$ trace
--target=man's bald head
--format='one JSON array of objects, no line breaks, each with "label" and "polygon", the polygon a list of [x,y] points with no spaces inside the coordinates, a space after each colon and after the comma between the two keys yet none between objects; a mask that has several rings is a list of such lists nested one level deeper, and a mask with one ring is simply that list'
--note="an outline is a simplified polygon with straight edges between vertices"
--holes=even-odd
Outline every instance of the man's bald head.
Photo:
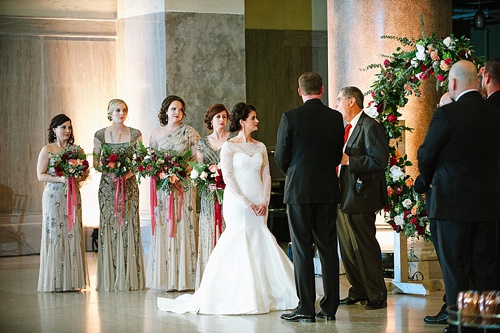
[{"label": "man's bald head", "polygon": [[465,60],[461,60],[454,64],[451,68],[449,74],[449,88],[450,96],[454,101],[463,91],[471,89],[477,89],[478,85],[477,69],[473,63]]}]

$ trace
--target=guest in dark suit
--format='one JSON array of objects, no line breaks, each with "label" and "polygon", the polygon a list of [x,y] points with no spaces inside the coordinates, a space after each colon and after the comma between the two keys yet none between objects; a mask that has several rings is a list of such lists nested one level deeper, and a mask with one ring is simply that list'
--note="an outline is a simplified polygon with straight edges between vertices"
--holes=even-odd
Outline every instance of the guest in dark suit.
[{"label": "guest in dark suit", "polygon": [[[443,299],[444,303],[441,308],[437,315],[433,316],[425,316],[423,321],[429,324],[448,324],[448,317],[446,299],[446,294],[444,294]],[[430,184],[425,184],[420,174],[416,179],[414,184],[414,188],[415,192],[420,193],[425,193],[426,197],[426,205],[428,211],[430,205],[432,192],[431,189]],[[435,250],[438,255],[439,252],[439,244],[437,238],[437,227],[435,219],[430,219],[430,231],[432,240]],[[441,97],[438,106],[442,106],[448,104],[452,102],[449,92],[445,92]]]},{"label": "guest in dark suit", "polygon": [[[473,63],[466,61],[459,61],[452,66],[449,73],[449,90],[451,98],[456,102],[439,107],[435,112],[425,139],[418,152],[418,166],[424,183],[432,185],[432,195],[428,213],[430,218],[436,220],[437,229],[438,255],[445,283],[447,304],[451,305],[456,304],[457,296],[460,291],[469,289],[469,278],[478,291],[498,289],[499,276],[494,268],[500,259],[497,244],[500,209],[500,111],[482,98],[478,90],[477,71]],[[457,328],[450,325],[448,332],[453,332]]]},{"label": "guest in dark suit", "polygon": [[350,305],[363,301],[368,301],[364,309],[371,310],[385,308],[387,304],[387,291],[383,275],[382,259],[380,246],[375,236],[376,232],[375,222],[376,218],[375,212],[388,204],[387,186],[385,176],[385,170],[388,164],[389,154],[388,138],[383,127],[377,122],[363,112],[363,94],[357,87],[344,87],[338,94],[336,108],[342,113],[343,119],[347,122],[345,151],[341,160],[340,176],[341,203],[337,220],[337,227],[341,254],[347,278],[351,286],[347,297],[340,300],[340,304]]},{"label": "guest in dark suit", "polygon": [[[278,130],[275,160],[278,166],[285,176],[284,204],[287,204],[287,209],[292,246],[296,291],[299,299],[299,306],[291,313],[283,314],[280,318],[290,321],[303,321],[314,322],[316,317],[334,321],[339,301],[339,264],[337,248],[336,215],[336,207],[340,199],[338,181],[335,168],[340,162],[342,156],[343,140],[343,125],[341,115],[323,104],[321,98],[324,91],[321,77],[318,73],[306,72],[299,78],[298,92],[305,104],[283,114]],[[321,262],[324,294],[320,302],[320,308],[315,313],[315,301],[316,297],[313,258],[313,244],[316,244]]]},{"label": "guest in dark suit", "polygon": [[482,76],[482,88],[485,93],[488,101],[497,107],[500,107],[500,58],[496,58],[486,62]]}]

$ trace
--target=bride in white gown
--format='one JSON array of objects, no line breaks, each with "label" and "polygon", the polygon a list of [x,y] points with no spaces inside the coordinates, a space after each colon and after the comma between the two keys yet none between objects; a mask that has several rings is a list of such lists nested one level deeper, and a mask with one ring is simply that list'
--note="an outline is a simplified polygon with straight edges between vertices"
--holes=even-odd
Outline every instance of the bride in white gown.
[{"label": "bride in white gown", "polygon": [[250,111],[245,103],[238,103],[232,111],[230,131],[239,131],[237,136],[222,145],[221,152],[221,166],[226,186],[224,193],[223,211],[226,227],[209,259],[199,289],[193,294],[186,294],[175,299],[157,298],[158,309],[177,313],[228,314],[252,314],[267,313],[274,310],[283,310],[296,308],[298,302],[294,281],[293,266],[267,227],[267,207],[269,203],[271,182],[266,146],[251,137],[251,133],[259,128],[255,111]]}]

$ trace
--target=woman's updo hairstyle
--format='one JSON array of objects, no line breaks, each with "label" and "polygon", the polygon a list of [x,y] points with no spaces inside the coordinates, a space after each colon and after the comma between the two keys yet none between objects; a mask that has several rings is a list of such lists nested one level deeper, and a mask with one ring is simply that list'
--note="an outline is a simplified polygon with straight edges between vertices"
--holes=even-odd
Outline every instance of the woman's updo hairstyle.
[{"label": "woman's updo hairstyle", "polygon": [[112,121],[112,115],[114,111],[115,111],[118,105],[122,103],[125,105],[127,111],[128,113],[128,106],[125,101],[124,101],[121,99],[113,99],[109,101],[107,111],[107,119],[110,121]]},{"label": "woman's updo hairstyle", "polygon": [[208,130],[213,130],[213,126],[212,121],[214,117],[214,116],[223,111],[226,111],[226,115],[229,116],[229,111],[228,113],[227,109],[224,104],[215,104],[208,108],[204,117],[204,122],[206,125]]},{"label": "woman's updo hairstyle", "polygon": [[242,102],[241,102],[237,104],[236,104],[232,110],[230,117],[229,116],[230,122],[230,126],[229,128],[230,132],[235,132],[241,130],[242,127],[240,123],[240,120],[245,120],[248,118],[249,114],[251,111],[248,106],[248,105]]},{"label": "woman's updo hairstyle", "polygon": [[[52,118],[48,130],[48,142],[51,143],[55,142],[57,138],[54,129],[68,121],[71,123],[71,119],[67,116],[64,114],[59,114]],[[70,138],[68,140],[69,145],[74,143],[74,139],[73,130],[71,130]]]},{"label": "woman's updo hairstyle", "polygon": [[168,124],[168,116],[167,112],[169,107],[171,103],[175,101],[178,101],[182,104],[183,108],[182,114],[183,112],[183,117],[185,117],[186,116],[185,111],[185,103],[181,97],[174,95],[170,95],[163,100],[161,108],[158,114],[158,118],[161,126],[164,126]]}]

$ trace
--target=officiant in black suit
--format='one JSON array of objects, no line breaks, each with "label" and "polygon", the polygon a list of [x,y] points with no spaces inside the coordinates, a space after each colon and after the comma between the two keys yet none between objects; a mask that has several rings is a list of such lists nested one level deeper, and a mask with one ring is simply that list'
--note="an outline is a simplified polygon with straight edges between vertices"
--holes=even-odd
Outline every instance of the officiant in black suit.
[{"label": "officiant in black suit", "polygon": [[[336,208],[340,199],[338,180],[335,168],[341,161],[343,146],[343,124],[341,114],[323,104],[321,100],[324,89],[320,75],[309,71],[300,76],[298,92],[305,104],[283,114],[279,125],[275,155],[275,161],[285,176],[284,203],[287,204],[287,209],[292,246],[295,281],[299,303],[297,309],[291,313],[283,314],[281,318],[288,321],[299,321],[314,322],[316,317],[334,321],[339,301],[339,264],[337,248],[336,215]],[[315,301],[316,297],[313,258],[313,243],[317,246],[321,263],[324,295],[320,302],[320,308],[315,312]]]},{"label": "officiant in black suit", "polygon": [[[500,259],[498,245],[498,232],[500,212],[500,110],[483,99],[478,89],[477,71],[473,63],[466,61],[459,61],[452,66],[449,73],[449,87],[450,96],[455,102],[439,107],[435,112],[424,141],[418,152],[418,165],[421,176],[426,184],[431,184],[432,192],[429,214],[429,218],[436,220],[439,249],[438,257],[442,268],[445,285],[447,304],[452,305],[457,303],[457,296],[460,291],[469,289],[469,277],[477,290],[481,291],[498,289],[499,280],[497,270],[493,269]],[[457,327],[450,327],[448,332],[454,331]]]},{"label": "officiant in black suit", "polygon": [[363,112],[363,94],[357,87],[345,87],[340,90],[337,97],[337,108],[347,123],[346,130],[346,143],[340,169],[340,179],[341,203],[337,219],[337,226],[341,255],[347,278],[351,286],[347,297],[340,300],[340,304],[351,305],[363,301],[368,301],[364,309],[369,310],[381,309],[387,307],[387,291],[384,279],[380,245],[375,237],[376,231],[375,223],[377,211],[388,204],[387,185],[385,177],[385,172],[389,158],[389,147],[387,134],[380,124]]}]

